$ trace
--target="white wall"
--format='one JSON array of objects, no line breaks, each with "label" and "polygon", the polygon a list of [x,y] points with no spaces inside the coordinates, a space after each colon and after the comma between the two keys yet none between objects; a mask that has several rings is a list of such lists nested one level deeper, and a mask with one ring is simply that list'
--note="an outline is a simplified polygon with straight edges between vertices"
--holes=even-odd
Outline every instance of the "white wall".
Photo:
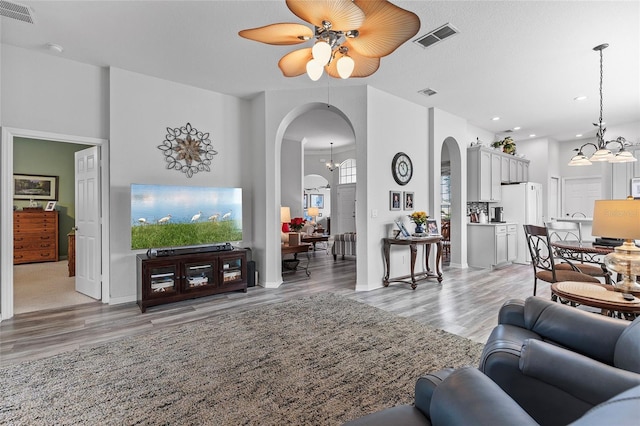
[{"label": "white wall", "polygon": [[108,89],[108,73],[107,69],[72,61],[3,44],[1,65],[2,91],[0,98],[2,112],[2,126],[79,136],[107,139],[109,134],[108,121],[109,106]]},{"label": "white wall", "polygon": [[[112,67],[110,83],[110,104],[111,230],[111,297],[114,302],[135,300],[136,290],[136,271],[135,254],[141,252],[130,250],[130,184],[135,183],[145,183],[200,186],[243,187],[243,246],[251,247],[252,239],[251,211],[253,207],[253,190],[242,176],[249,173],[247,166],[251,151],[247,143],[249,139],[244,121],[249,115],[249,103],[240,99],[123,70]],[[212,171],[196,173],[191,179],[176,170],[167,170],[163,154],[157,147],[165,138],[166,128],[184,126],[187,122],[202,132],[209,132],[212,145],[218,152],[211,165]]]},{"label": "white wall", "polygon": [[[429,168],[427,112],[426,108],[374,88],[369,87],[367,91],[367,135],[366,158],[367,162],[366,175],[367,190],[365,204],[359,196],[357,200],[358,216],[358,244],[364,237],[368,256],[366,265],[367,279],[360,279],[362,272],[359,264],[356,290],[369,290],[381,287],[384,274],[384,266],[382,260],[382,238],[388,237],[396,219],[401,219],[408,227],[409,221],[407,215],[413,211],[391,211],[389,207],[389,190],[414,192],[414,210],[429,210]],[[391,174],[391,162],[396,152],[404,152],[413,160],[413,177],[407,185],[401,186],[396,183]],[[410,252],[407,247],[395,248],[391,251],[391,276],[408,275]],[[358,155],[358,195],[361,185],[361,156]],[[366,226],[359,220],[363,215],[365,219]],[[357,142],[360,154],[360,141]]]},{"label": "white wall", "polygon": [[303,190],[302,186],[303,180],[303,175],[304,153],[301,141],[283,140],[281,155],[281,205],[290,207],[291,217],[303,217],[302,198]]}]

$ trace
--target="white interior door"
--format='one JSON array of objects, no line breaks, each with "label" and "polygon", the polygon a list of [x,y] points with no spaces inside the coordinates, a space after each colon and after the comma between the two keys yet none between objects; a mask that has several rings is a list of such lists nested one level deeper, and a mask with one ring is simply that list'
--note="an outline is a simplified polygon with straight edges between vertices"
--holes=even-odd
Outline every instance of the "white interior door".
[{"label": "white interior door", "polygon": [[101,299],[101,246],[99,177],[100,173],[99,149],[95,146],[75,153],[75,194],[76,216],[75,228],[76,248],[76,291],[96,299]]},{"label": "white interior door", "polygon": [[587,177],[585,178],[564,178],[562,191],[563,205],[562,214],[570,216],[574,215],[577,217],[593,217],[594,200],[602,199],[602,179],[599,177]]},{"label": "white interior door", "polygon": [[337,213],[337,229],[335,233],[356,232],[356,223],[355,219],[356,215],[356,184],[343,184],[337,186],[337,196],[338,200]]}]

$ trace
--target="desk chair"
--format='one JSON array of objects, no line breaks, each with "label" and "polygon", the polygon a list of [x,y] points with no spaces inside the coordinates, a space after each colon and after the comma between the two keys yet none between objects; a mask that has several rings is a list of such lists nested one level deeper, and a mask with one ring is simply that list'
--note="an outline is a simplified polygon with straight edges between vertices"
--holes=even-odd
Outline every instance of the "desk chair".
[{"label": "desk chair", "polygon": [[600,283],[598,279],[582,272],[570,262],[567,262],[571,269],[557,269],[554,257],[554,252],[551,246],[547,228],[534,225],[523,225],[529,250],[531,255],[534,272],[534,282],[533,295],[536,296],[537,282],[538,279],[549,283],[553,283],[563,281],[574,281]]},{"label": "desk chair", "polygon": [[[579,223],[573,222],[566,222],[552,221],[545,223],[549,236],[550,241],[575,241],[582,242],[581,227]],[[582,255],[580,255],[580,262],[573,265],[578,268],[580,272],[595,277],[600,277],[604,278],[606,284],[610,284],[610,273],[603,264],[596,265],[584,263],[582,259]],[[560,263],[556,265],[557,269],[569,270],[573,270],[572,266],[566,263]]]}]

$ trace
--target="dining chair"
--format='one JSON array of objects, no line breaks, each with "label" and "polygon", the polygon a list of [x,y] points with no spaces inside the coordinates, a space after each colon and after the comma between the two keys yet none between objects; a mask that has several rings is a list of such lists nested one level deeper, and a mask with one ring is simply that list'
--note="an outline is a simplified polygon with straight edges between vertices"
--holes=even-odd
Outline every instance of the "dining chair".
[{"label": "dining chair", "polygon": [[581,272],[578,268],[568,261],[566,262],[572,269],[560,269],[556,268],[554,252],[552,248],[547,228],[543,226],[529,225],[523,225],[529,250],[531,255],[534,274],[534,282],[533,295],[536,296],[537,284],[537,279],[550,283],[565,281],[577,281],[582,282],[601,283],[597,278]]},{"label": "dining chair", "polygon": [[[575,241],[582,242],[581,227],[579,223],[575,222],[569,222],[551,221],[545,223],[549,236],[550,242],[557,241]],[[585,263],[583,259],[583,255],[579,253],[579,263],[572,264],[581,272],[594,277],[600,277],[604,278],[606,284],[610,284],[610,278],[611,274],[603,263],[598,265]],[[556,265],[556,269],[573,270],[573,266],[564,262]]]},{"label": "dining chair", "polygon": [[443,238],[442,242],[443,248],[443,257],[448,260],[450,255],[450,221],[442,221],[441,234]]}]

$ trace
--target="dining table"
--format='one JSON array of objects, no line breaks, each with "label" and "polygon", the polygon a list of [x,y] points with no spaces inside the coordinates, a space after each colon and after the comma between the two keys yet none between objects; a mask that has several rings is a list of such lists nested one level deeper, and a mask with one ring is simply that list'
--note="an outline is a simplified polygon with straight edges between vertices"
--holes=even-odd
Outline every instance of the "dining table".
[{"label": "dining table", "polygon": [[560,241],[552,241],[550,246],[554,247],[556,255],[570,261],[583,262],[597,264],[602,264],[602,257],[614,251],[615,247],[609,246],[598,245],[592,242],[580,241]]}]

